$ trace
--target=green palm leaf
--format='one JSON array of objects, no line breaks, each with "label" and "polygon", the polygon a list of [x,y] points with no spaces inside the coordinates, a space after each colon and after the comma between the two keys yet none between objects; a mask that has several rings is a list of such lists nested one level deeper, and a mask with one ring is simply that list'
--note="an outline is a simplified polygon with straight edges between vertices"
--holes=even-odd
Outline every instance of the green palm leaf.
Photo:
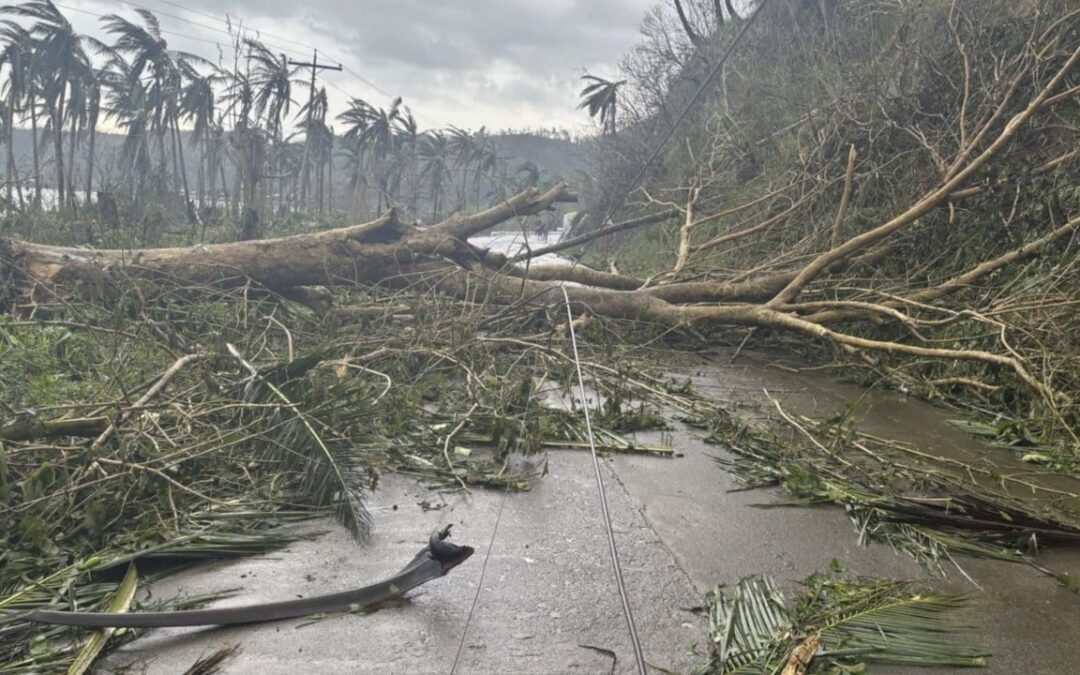
[{"label": "green palm leaf", "polygon": [[804,591],[792,610],[771,578],[757,575],[740,580],[729,599],[719,586],[709,597],[709,617],[712,646],[710,663],[698,670],[699,675],[775,674],[785,667],[795,646],[809,637],[819,640],[808,672],[849,672],[867,662],[922,667],[974,667],[986,665],[986,653],[959,639],[966,627],[955,620],[956,611],[964,606],[964,597],[923,590],[908,582],[876,578],[846,579],[837,574],[814,574],[802,583]]}]

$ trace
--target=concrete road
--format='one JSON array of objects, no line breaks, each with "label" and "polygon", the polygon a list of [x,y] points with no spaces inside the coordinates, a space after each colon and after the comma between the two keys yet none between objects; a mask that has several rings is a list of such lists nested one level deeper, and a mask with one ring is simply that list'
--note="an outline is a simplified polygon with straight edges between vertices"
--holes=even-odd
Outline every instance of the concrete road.
[{"label": "concrete road", "polygon": [[[453,522],[454,541],[475,546],[478,554],[448,575],[415,591],[410,600],[368,615],[348,615],[224,629],[161,629],[129,644],[106,661],[106,670],[182,674],[198,659],[226,645],[240,644],[240,652],[224,663],[221,672],[266,675],[305,673],[450,673],[475,674],[632,672],[631,653],[613,579],[589,456],[582,451],[549,452],[549,473],[528,493],[504,495],[496,490],[441,496],[404,479],[387,476],[371,499],[376,529],[372,543],[361,548],[331,523],[321,525],[331,532],[272,555],[199,567],[154,585],[157,597],[241,588],[239,595],[217,603],[222,606],[321,594],[359,586],[392,575],[422,547],[432,529]],[[687,429],[673,434],[683,458],[620,456],[604,460],[603,468],[629,592],[649,663],[683,673],[702,663],[705,620],[691,611],[715,583],[733,583],[748,573],[770,573],[788,585],[838,559],[853,573],[908,578],[925,576],[912,560],[880,546],[859,547],[851,524],[839,508],[755,509],[750,506],[777,498],[770,491],[730,492],[736,485],[711,458],[722,450],[702,443]],[[979,589],[956,573],[937,585],[970,593],[973,638],[995,654],[987,673],[1070,673],[1080,660],[1080,598],[1032,569],[1016,564],[960,559]],[[755,372],[710,369],[694,374],[701,386],[755,386],[787,387],[817,405],[832,397],[841,402],[856,392]],[[904,400],[903,405],[917,405],[920,438],[951,442],[955,434],[931,408]],[[1040,562],[1059,571],[1080,574],[1080,556],[1071,551],[1050,552]],[[902,433],[907,419],[885,402],[877,431]],[[489,543],[491,547],[482,587],[478,587]],[[874,673],[915,672],[873,668]]]}]

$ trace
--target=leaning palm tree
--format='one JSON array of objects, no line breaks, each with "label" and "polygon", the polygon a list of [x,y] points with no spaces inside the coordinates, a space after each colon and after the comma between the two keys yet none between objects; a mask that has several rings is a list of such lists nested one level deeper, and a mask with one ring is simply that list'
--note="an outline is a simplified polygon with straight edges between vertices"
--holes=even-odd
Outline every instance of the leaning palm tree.
[{"label": "leaning palm tree", "polygon": [[395,173],[400,168],[395,156],[398,138],[395,130],[401,117],[408,112],[400,97],[394,100],[388,109],[376,109],[360,99],[353,99],[348,110],[338,116],[338,120],[346,124],[345,139],[357,139],[373,162],[379,193],[377,199],[377,210],[381,210],[384,198],[389,202],[393,200],[389,188]]},{"label": "leaning palm tree", "polygon": [[589,84],[581,91],[579,109],[587,109],[590,117],[594,118],[598,116],[603,132],[614,135],[616,131],[616,114],[618,103],[618,90],[624,84],[626,80],[612,81],[588,74],[584,74],[581,79]]},{"label": "leaning palm tree", "polygon": [[34,71],[41,78],[42,92],[50,119],[57,170],[57,195],[59,204],[65,204],[65,178],[63,144],[63,123],[65,118],[67,94],[73,72],[81,65],[88,65],[89,61],[83,47],[84,36],[77,33],[70,22],[50,0],[31,0],[22,4],[3,7],[0,11],[35,20],[29,30],[34,46]]},{"label": "leaning palm tree", "polygon": [[190,203],[190,192],[187,180],[179,122],[182,112],[181,104],[185,74],[195,72],[187,67],[194,63],[209,64],[203,59],[193,54],[169,49],[156,16],[145,9],[135,10],[143,20],[142,26],[116,15],[102,17],[106,32],[114,36],[113,50],[131,59],[131,78],[145,79],[151,129],[158,135],[159,156],[163,169],[165,164],[165,139],[169,136],[174,168],[173,172],[181,184],[186,205]]},{"label": "leaning palm tree", "polygon": [[272,145],[271,159],[275,172],[281,175],[279,193],[279,200],[284,200],[284,175],[282,162],[286,154],[282,149],[283,139],[282,129],[284,117],[289,113],[290,108],[295,102],[292,98],[292,91],[296,69],[289,67],[287,58],[284,54],[275,55],[260,41],[248,38],[245,42],[254,90],[254,109],[257,117],[265,117],[266,129]]}]

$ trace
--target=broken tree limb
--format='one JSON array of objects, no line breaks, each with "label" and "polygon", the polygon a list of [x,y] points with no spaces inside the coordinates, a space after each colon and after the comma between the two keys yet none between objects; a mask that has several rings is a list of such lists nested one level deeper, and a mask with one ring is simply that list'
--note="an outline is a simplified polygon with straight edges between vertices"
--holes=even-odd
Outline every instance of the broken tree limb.
[{"label": "broken tree limb", "polygon": [[[520,262],[527,259],[534,259],[547,254],[556,253],[605,237],[646,225],[661,222],[680,215],[680,211],[674,207],[659,211],[601,227],[593,231],[559,241],[551,245],[522,252],[510,259],[510,262]],[[698,221],[698,225],[731,215],[757,205],[769,199],[784,193],[808,180],[802,179],[747,202],[706,216]]]},{"label": "broken tree limb", "polygon": [[18,418],[10,422],[0,425],[0,440],[19,442],[33,440],[41,438],[57,438],[70,436],[83,437],[95,437],[102,433],[109,425],[109,419],[105,417],[76,418],[49,420],[44,420],[32,415]]},{"label": "broken tree limb", "polygon": [[[951,360],[976,361],[1008,369],[1051,405],[1060,398],[1059,394],[1035,377],[1019,358],[980,350],[934,348],[886,340],[875,340],[840,332],[765,304],[744,303],[732,304],[673,304],[640,291],[617,291],[580,286],[565,286],[570,302],[582,305],[594,315],[674,326],[701,325],[774,328],[809,335],[825,342],[864,350]],[[559,286],[526,280],[517,280],[483,268],[447,272],[444,267],[441,273],[433,270],[428,282],[441,292],[476,302],[491,302],[497,304],[516,304],[526,297],[528,302],[538,302],[547,295],[556,291]]]},{"label": "broken tree limb", "polygon": [[770,307],[790,304],[804,288],[832,264],[850,256],[885,238],[909,224],[936,207],[1004,147],[1023,125],[1038,111],[1042,104],[1057,88],[1080,59],[1079,45],[1046,85],[1031,99],[1026,107],[1011,118],[997,137],[987,148],[935,189],[894,218],[868,231],[864,232],[821,254],[804,267],[788,285],[770,301]]},{"label": "broken tree limb", "polygon": [[[882,303],[884,307],[896,307],[904,303],[930,303],[948,295],[973,286],[981,279],[1015,262],[1040,255],[1050,244],[1075,232],[1080,226],[1080,217],[1076,217],[1043,236],[1024,245],[1019,248],[1010,250],[996,258],[982,262],[964,273],[952,277],[934,286],[910,293],[897,300]],[[806,319],[819,323],[832,323],[864,317],[864,312],[847,310],[830,310],[806,316]]]},{"label": "broken tree limb", "polygon": [[491,228],[516,216],[532,215],[551,208],[556,203],[572,203],[577,201],[576,195],[572,194],[565,183],[560,183],[541,195],[532,188],[513,196],[486,210],[464,217],[456,214],[431,229],[465,240],[470,236]]},{"label": "broken tree limb", "polygon": [[518,262],[530,258],[536,258],[546,254],[555,253],[604,237],[644,225],[663,221],[673,217],[679,213],[674,209],[667,209],[652,214],[648,214],[618,223],[602,227],[594,231],[574,237],[543,247],[520,253],[509,260],[513,262]]},{"label": "broken tree limb", "polygon": [[187,364],[205,357],[200,353],[184,355],[171,365],[145,394],[128,409],[122,411],[119,417],[115,422],[104,429],[91,445],[91,448],[96,448],[102,445],[115,431],[118,426],[128,419],[132,411],[139,409],[161,392],[181,369]]},{"label": "broken tree limb", "polygon": [[858,157],[854,143],[849,150],[845,175],[843,192],[835,221],[831,230],[830,247],[834,248],[839,244],[841,228],[846,217],[850,198],[856,158]]},{"label": "broken tree limb", "polygon": [[[716,302],[756,302],[769,300],[795,277],[797,271],[780,272],[758,276],[742,281],[713,280],[705,281],[684,281],[646,287],[646,281],[633,277],[600,271],[578,264],[535,265],[529,269],[528,278],[533,281],[564,281],[611,290],[630,291],[638,290],[651,296],[673,304]],[[873,267],[892,251],[892,247],[882,246],[846,261],[838,262],[827,271],[832,274],[837,274],[857,265]],[[506,269],[507,274],[520,278],[526,276],[523,268],[511,267]],[[497,263],[487,266],[498,269]]]}]

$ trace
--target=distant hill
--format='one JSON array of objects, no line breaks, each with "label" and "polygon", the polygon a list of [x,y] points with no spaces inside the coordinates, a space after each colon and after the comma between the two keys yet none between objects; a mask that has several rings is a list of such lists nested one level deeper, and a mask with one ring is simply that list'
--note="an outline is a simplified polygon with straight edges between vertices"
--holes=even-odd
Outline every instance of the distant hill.
[{"label": "distant hill", "polygon": [[566,179],[573,179],[575,172],[585,167],[585,158],[582,146],[572,141],[528,133],[503,133],[493,137],[503,157],[511,158],[511,171],[515,162],[531,161],[552,177],[560,176]]}]

